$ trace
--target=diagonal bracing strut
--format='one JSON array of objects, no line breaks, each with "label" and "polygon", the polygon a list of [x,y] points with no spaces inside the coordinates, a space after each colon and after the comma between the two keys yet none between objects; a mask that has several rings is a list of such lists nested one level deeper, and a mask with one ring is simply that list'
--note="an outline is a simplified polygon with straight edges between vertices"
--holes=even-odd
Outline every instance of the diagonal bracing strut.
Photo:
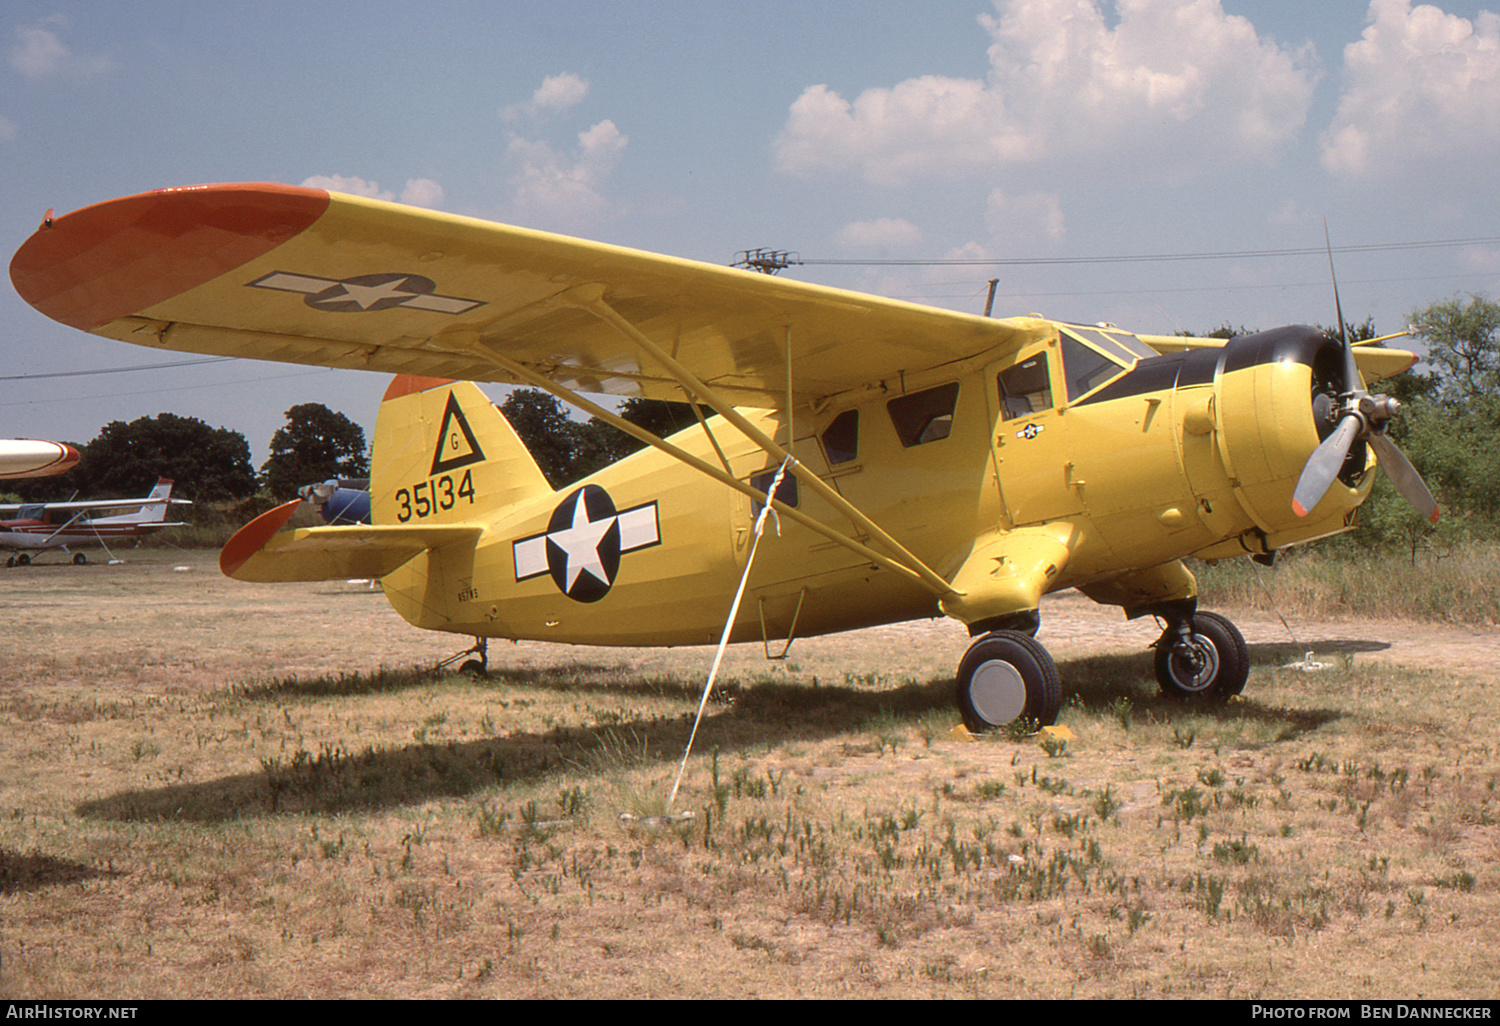
[{"label": "diagonal bracing strut", "polygon": [[[957,590],[808,468],[803,467],[795,458],[604,302],[601,288],[571,290],[560,298],[603,319],[659,362],[695,400],[709,406],[765,452],[779,461],[789,461],[789,471],[867,534],[890,554],[877,550],[778,500],[771,503],[779,514],[924,587],[941,598],[960,596]],[[692,455],[504,354],[498,344],[479,338],[471,350],[519,380],[552,394],[759,502],[765,501],[761,491],[715,466]]]}]

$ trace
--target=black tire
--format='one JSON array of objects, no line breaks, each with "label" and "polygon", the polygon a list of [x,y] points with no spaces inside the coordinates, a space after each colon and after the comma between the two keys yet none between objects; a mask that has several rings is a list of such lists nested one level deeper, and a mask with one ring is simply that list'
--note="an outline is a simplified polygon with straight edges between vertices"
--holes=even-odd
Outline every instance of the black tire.
[{"label": "black tire", "polygon": [[485,663],[475,659],[471,659],[464,662],[459,668],[458,672],[460,675],[469,676],[480,680],[487,679],[487,668]]},{"label": "black tire", "polygon": [[1155,674],[1164,694],[1175,698],[1211,703],[1222,702],[1241,693],[1247,681],[1250,663],[1246,644],[1239,630],[1226,617],[1210,612],[1196,612],[1191,621],[1191,641],[1195,651],[1190,655],[1181,651],[1176,630],[1168,628],[1156,645]]},{"label": "black tire", "polygon": [[957,701],[965,726],[973,733],[987,732],[1017,720],[1028,720],[1041,727],[1054,723],[1062,707],[1060,679],[1054,662],[1042,644],[1027,635],[1002,629],[986,635],[971,645],[960,664],[957,676]]},{"label": "black tire", "polygon": [[85,565],[87,562],[87,557],[85,553],[80,552],[73,554],[72,561],[74,565]]}]

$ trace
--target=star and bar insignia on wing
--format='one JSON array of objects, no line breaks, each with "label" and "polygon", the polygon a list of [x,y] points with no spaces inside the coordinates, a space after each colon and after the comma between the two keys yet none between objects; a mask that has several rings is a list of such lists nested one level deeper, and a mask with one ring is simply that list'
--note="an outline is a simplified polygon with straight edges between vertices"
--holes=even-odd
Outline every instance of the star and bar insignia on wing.
[{"label": "star and bar insignia on wing", "polygon": [[334,279],[277,270],[247,284],[251,287],[303,294],[306,305],[325,312],[348,313],[370,312],[400,307],[453,315],[461,314],[483,305],[483,301],[436,294],[436,282],[421,275],[405,273],[381,273]]},{"label": "star and bar insignia on wing", "polygon": [[554,510],[546,532],[513,542],[516,581],[523,581],[549,573],[561,592],[579,602],[595,602],[607,595],[618,573],[621,555],[661,543],[656,502],[617,512],[609,494],[602,487],[587,485],[569,494]]}]

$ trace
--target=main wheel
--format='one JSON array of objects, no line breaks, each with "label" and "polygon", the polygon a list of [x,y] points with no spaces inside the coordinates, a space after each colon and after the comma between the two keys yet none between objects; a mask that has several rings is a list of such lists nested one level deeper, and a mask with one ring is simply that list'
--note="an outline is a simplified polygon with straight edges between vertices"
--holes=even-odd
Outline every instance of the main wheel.
[{"label": "main wheel", "polygon": [[1246,644],[1239,630],[1225,617],[1209,612],[1196,612],[1192,618],[1188,642],[1185,646],[1174,627],[1169,627],[1156,644],[1155,673],[1163,692],[1172,697],[1209,702],[1222,702],[1242,691],[1248,678],[1249,660]]},{"label": "main wheel", "polygon": [[960,664],[957,676],[957,702],[966,727],[974,733],[986,732],[1019,719],[1034,721],[1040,726],[1052,724],[1061,710],[1062,701],[1060,681],[1055,664],[1046,649],[1032,637],[1014,631],[1000,630],[986,635],[971,645]]},{"label": "main wheel", "polygon": [[85,565],[87,562],[87,558],[86,554],[82,552],[73,554],[72,561],[75,565]]}]

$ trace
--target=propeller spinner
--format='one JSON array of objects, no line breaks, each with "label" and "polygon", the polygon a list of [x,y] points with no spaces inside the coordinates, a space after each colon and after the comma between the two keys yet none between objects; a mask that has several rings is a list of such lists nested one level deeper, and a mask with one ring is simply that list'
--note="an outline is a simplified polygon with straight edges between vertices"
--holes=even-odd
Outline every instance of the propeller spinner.
[{"label": "propeller spinner", "polygon": [[[1305,518],[1323,497],[1339,473],[1353,446],[1360,441],[1368,442],[1375,451],[1379,465],[1407,501],[1430,522],[1437,523],[1440,509],[1417,471],[1386,434],[1390,421],[1400,409],[1400,403],[1394,398],[1382,394],[1372,395],[1363,387],[1344,321],[1335,276],[1334,289],[1343,367],[1342,390],[1335,395],[1327,417],[1336,425],[1309,457],[1294,491],[1292,503],[1294,513]],[[1330,243],[1328,247],[1331,275],[1333,263]]]}]

